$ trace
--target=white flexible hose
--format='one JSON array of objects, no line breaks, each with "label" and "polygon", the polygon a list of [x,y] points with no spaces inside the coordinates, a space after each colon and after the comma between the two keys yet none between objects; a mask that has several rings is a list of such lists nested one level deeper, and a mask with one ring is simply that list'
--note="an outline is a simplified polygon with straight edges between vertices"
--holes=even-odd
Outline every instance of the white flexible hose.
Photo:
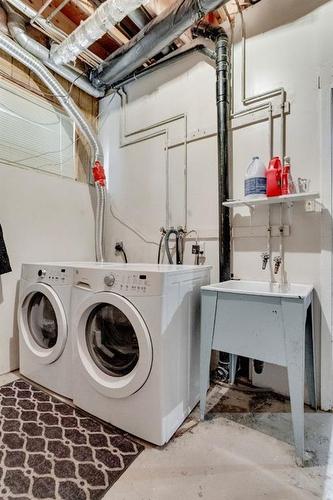
[{"label": "white flexible hose", "polygon": [[[26,66],[38,76],[44,84],[48,87],[64,108],[89,143],[92,157],[95,161],[99,161],[103,165],[103,150],[98,138],[90,124],[86,120],[74,101],[68,96],[63,88],[45,66],[42,62],[25,50],[0,31],[0,48],[16,60]],[[103,225],[105,201],[105,188],[96,183],[97,193],[97,203],[95,227],[95,241],[96,257],[97,261],[103,261],[103,241],[104,231]]]},{"label": "white flexible hose", "polygon": [[96,260],[99,262],[104,262],[104,225],[105,207],[106,191],[105,186],[101,186],[97,181],[95,184],[97,196],[96,210],[95,229],[95,240]]}]

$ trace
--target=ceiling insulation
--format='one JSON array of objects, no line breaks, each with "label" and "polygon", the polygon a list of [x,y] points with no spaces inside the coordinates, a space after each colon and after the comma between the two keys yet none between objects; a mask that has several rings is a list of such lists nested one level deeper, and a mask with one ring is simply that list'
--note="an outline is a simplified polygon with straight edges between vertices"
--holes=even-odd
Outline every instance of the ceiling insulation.
[{"label": "ceiling insulation", "polygon": [[[51,41],[60,41],[73,31],[79,24],[90,16],[104,0],[22,0],[27,6],[34,9],[37,15],[31,20],[31,24],[45,34],[45,25],[41,26],[39,19],[47,20],[50,28],[46,34],[50,37]],[[132,13],[116,26],[111,29],[101,38],[80,55],[79,59],[90,67],[95,67],[133,37],[147,24],[164,10],[174,4],[176,0],[150,0],[145,6]],[[213,15],[204,20],[217,26],[222,23],[230,16],[230,20],[239,11],[235,0],[230,0],[225,7],[217,10]],[[168,50],[173,50],[191,42],[193,38],[191,30],[186,30],[172,45]],[[239,0],[239,4],[242,9],[249,7],[259,0]]]}]

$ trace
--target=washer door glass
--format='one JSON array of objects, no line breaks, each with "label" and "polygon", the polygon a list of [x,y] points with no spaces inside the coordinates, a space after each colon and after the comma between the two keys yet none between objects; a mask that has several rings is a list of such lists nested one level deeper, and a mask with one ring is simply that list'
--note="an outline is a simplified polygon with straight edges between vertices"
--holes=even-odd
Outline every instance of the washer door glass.
[{"label": "washer door glass", "polygon": [[86,326],[86,340],[88,349],[91,356],[96,365],[105,373],[114,377],[122,377],[129,374],[137,365],[139,358],[139,342],[133,326],[128,318],[122,311],[112,304],[108,303],[101,303],[92,309],[89,315]]},{"label": "washer door glass", "polygon": [[32,295],[29,301],[27,313],[28,324],[30,332],[34,340],[38,345],[40,347],[46,349],[50,349],[54,347],[57,342],[58,336],[58,325],[56,313],[49,299],[41,292],[37,292]]}]

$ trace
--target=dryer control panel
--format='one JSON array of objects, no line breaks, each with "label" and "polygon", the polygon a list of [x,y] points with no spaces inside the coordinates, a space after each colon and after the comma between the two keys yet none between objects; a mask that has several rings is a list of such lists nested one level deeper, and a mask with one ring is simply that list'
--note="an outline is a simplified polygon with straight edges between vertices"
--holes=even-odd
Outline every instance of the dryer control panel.
[{"label": "dryer control panel", "polygon": [[160,295],[162,291],[164,282],[163,275],[156,273],[129,271],[125,271],[114,269],[105,269],[103,272],[84,268],[75,269],[74,281],[74,285],[82,288],[89,289],[93,291],[111,291],[120,295],[127,296],[152,296]]},{"label": "dryer control panel", "polygon": [[131,292],[131,294],[136,294],[143,295],[150,291],[151,286],[153,285],[153,281],[150,276],[146,274],[134,273],[120,273],[114,272],[112,273],[108,273],[104,278],[104,283],[107,288],[117,289],[120,292]]}]

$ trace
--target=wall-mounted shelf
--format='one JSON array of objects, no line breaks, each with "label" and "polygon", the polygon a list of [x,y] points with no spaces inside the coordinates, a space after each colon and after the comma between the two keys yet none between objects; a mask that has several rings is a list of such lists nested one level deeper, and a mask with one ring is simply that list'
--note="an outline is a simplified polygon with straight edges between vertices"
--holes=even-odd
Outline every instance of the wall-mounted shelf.
[{"label": "wall-mounted shelf", "polygon": [[285,203],[291,206],[294,202],[312,200],[318,199],[321,195],[317,192],[313,193],[299,193],[279,196],[263,198],[251,198],[247,199],[231,200],[223,203],[224,206],[231,208],[246,206],[253,208],[253,207],[261,205],[267,205]]}]

